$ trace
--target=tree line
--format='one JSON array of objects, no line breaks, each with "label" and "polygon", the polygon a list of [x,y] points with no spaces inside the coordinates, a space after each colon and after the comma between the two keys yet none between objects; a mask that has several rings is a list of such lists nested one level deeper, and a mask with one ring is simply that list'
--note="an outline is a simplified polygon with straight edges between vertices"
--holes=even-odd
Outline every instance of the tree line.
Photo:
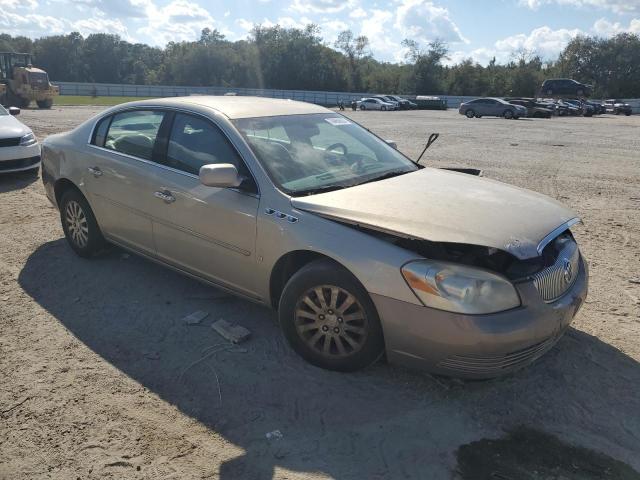
[{"label": "tree line", "polygon": [[402,41],[407,54],[403,63],[381,62],[372,57],[367,36],[356,36],[348,30],[341,33],[331,46],[323,40],[319,27],[311,24],[302,29],[255,25],[247,39],[230,41],[217,30],[204,29],[197,41],[170,42],[163,48],[125,41],[116,35],[99,33],[84,37],[79,33],[47,36],[33,40],[26,37],[0,34],[0,50],[33,53],[35,65],[47,71],[51,79],[61,81],[191,86],[211,86],[390,93],[423,95],[436,94],[484,96],[534,96],[545,78],[569,77],[594,86],[594,96],[598,98],[619,97],[640,98],[640,39],[636,34],[623,33],[611,38],[579,36],[572,40],[554,61],[544,61],[535,52],[517,51],[506,64],[500,64],[494,59],[484,66],[470,59],[448,66],[449,46],[438,40],[423,46],[410,39]]}]

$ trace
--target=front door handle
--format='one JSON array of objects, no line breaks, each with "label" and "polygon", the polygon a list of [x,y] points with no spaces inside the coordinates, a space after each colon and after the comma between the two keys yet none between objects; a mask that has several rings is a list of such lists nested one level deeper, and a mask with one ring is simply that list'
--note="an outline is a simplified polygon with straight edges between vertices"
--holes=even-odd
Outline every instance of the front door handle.
[{"label": "front door handle", "polygon": [[99,177],[103,175],[103,173],[99,167],[88,167],[88,171],[95,177]]},{"label": "front door handle", "polygon": [[162,200],[166,203],[171,203],[175,202],[175,198],[170,191],[166,190],[162,190],[164,191],[156,191],[154,192],[154,196]]}]

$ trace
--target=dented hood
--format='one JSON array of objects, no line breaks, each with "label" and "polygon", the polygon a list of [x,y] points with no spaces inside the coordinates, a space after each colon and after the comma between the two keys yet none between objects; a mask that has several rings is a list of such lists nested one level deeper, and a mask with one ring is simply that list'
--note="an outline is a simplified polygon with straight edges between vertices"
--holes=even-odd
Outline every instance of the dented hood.
[{"label": "dented hood", "polygon": [[464,243],[497,248],[508,252],[523,260],[538,256],[538,246],[553,231],[576,217],[572,211],[556,201],[544,195],[499,182],[466,174],[431,168],[425,168],[415,172],[379,181],[321,194],[293,198],[292,203],[295,208],[317,214],[324,217],[399,235],[404,237],[440,242]]}]

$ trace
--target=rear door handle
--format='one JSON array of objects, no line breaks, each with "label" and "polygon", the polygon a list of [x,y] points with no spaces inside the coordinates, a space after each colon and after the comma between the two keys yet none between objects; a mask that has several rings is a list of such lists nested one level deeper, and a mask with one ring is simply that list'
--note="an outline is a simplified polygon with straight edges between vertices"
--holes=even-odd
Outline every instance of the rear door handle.
[{"label": "rear door handle", "polygon": [[103,175],[103,173],[99,167],[88,167],[88,171],[95,177],[99,177]]},{"label": "rear door handle", "polygon": [[162,200],[166,203],[171,203],[175,202],[175,198],[170,191],[166,190],[162,190],[164,191],[156,191],[154,192],[154,196]]}]

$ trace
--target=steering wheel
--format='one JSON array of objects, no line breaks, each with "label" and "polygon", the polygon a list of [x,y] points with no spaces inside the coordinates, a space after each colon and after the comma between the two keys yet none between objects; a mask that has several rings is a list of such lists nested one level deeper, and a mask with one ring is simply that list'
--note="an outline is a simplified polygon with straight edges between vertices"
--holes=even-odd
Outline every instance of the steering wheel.
[{"label": "steering wheel", "polygon": [[348,154],[348,149],[346,145],[342,143],[338,142],[328,146],[325,150],[325,152],[329,153],[334,151],[337,148],[342,148],[343,152],[343,156]]}]

